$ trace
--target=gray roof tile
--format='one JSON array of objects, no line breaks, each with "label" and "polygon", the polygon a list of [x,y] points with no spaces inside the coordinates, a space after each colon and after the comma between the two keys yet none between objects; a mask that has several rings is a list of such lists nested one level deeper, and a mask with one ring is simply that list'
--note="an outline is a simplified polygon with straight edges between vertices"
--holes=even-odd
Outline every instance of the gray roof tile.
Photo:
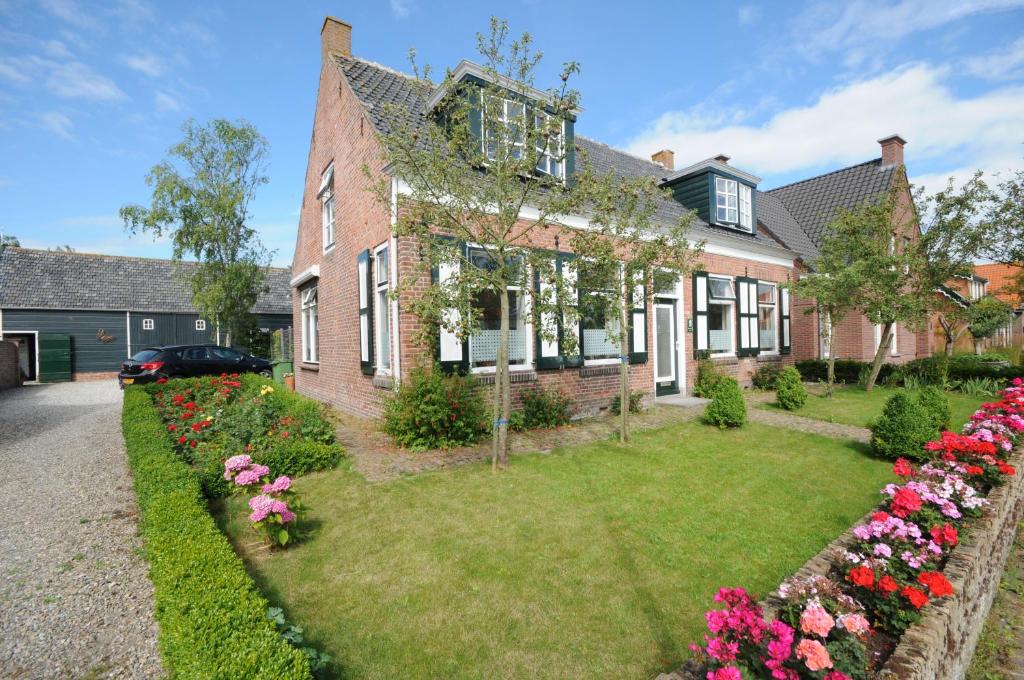
[{"label": "gray roof tile", "polygon": [[[182,278],[195,263],[184,262],[179,265],[167,260],[16,248],[6,248],[0,255],[0,308],[63,309],[89,309],[164,312],[195,312],[188,283]],[[292,306],[289,269],[271,268],[268,275],[269,292],[261,296],[253,310],[258,313],[291,314]]]},{"label": "gray roof tile", "polygon": [[757,209],[759,221],[790,249],[798,253],[806,260],[813,259],[819,255],[818,247],[810,238],[779,198],[769,193],[757,191]]}]

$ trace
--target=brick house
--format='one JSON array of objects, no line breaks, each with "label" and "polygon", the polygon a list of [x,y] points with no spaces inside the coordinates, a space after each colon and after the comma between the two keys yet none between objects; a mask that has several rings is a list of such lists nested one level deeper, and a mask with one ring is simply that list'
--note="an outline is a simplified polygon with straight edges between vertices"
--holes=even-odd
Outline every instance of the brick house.
[{"label": "brick house", "polygon": [[[710,355],[723,371],[747,383],[758,366],[819,356],[817,318],[800,313],[811,303],[790,299],[789,292],[780,286],[807,271],[807,262],[815,256],[831,211],[880,196],[902,172],[902,139],[883,139],[883,158],[768,192],[758,191],[759,178],[730,164],[727,156],[704,159],[676,171],[672,151],[660,151],[647,161],[576,133],[574,120],[567,120],[565,157],[544,170],[558,178],[572,173],[575,150],[584,150],[596,169],[626,176],[651,175],[672,193],[658,204],[658,218],[667,221],[695,209],[694,238],[706,242],[701,273],[659,286],[633,314],[637,325],[629,349],[633,389],[658,397],[688,392],[695,380],[697,355]],[[297,390],[347,411],[369,416],[378,415],[380,398],[416,364],[429,357],[411,340],[421,321],[408,311],[409,293],[395,301],[387,293],[412,271],[418,254],[413,244],[392,234],[393,217],[367,192],[364,163],[374,176],[391,181],[398,211],[402,209],[401,181],[384,173],[377,135],[388,133],[381,111],[386,103],[404,105],[415,116],[430,116],[429,102],[421,100],[407,75],[351,55],[352,26],[328,16],[321,30],[322,64],[292,273]],[[520,314],[512,327],[512,387],[556,386],[575,397],[580,412],[594,412],[607,407],[617,388],[618,357],[624,353],[601,327],[575,327],[581,349],[578,356],[563,356],[558,343],[542,342],[532,330],[527,314]],[[474,374],[482,382],[493,380],[494,330],[486,326],[464,343],[441,330],[438,358],[443,367]],[[861,359],[873,353],[874,328],[862,318],[849,320],[840,329],[840,354]],[[907,360],[928,351],[928,336],[900,331],[893,359]],[[464,60],[454,70],[468,79],[480,76],[480,68]],[[536,241],[535,247],[565,252],[563,243]],[[905,223],[907,239],[916,236],[916,224]],[[518,305],[531,291],[517,291]],[[586,227],[584,216],[570,222]]]},{"label": "brick house", "polygon": [[1021,266],[997,263],[975,265],[974,276],[985,281],[987,285],[986,293],[993,295],[1009,305],[1012,310],[1012,316],[1005,327],[997,331],[995,335],[987,341],[988,346],[1001,347],[1024,347],[1024,303],[1017,291],[1022,269]]}]

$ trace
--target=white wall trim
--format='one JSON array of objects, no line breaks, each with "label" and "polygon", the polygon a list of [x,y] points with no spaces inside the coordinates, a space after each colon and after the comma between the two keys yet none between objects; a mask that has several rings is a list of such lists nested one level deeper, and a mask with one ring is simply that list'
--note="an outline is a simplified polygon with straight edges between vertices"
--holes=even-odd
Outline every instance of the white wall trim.
[{"label": "white wall trim", "polygon": [[131,359],[131,322],[130,311],[126,311],[126,340],[127,358]]},{"label": "white wall trim", "polygon": [[[391,290],[398,290],[399,280],[398,261],[398,239],[395,234],[398,220],[398,187],[396,181],[393,177],[391,185],[391,212],[390,216],[391,232],[389,243]],[[393,379],[396,389],[401,380],[401,359],[400,324],[400,314],[399,301],[396,299],[391,301],[391,316],[393,323],[392,343],[394,348],[393,353]]]},{"label": "white wall trim", "polygon": [[314,278],[318,278],[320,274],[320,269],[318,264],[314,264],[294,277],[290,281],[290,286],[294,288]]}]

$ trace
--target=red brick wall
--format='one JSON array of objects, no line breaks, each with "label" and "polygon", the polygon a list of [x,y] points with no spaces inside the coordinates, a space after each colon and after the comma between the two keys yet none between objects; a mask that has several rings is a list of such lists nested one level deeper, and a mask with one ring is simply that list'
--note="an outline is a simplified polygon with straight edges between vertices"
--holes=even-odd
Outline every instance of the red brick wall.
[{"label": "red brick wall", "polygon": [[[367,182],[362,173],[363,164],[376,170],[381,166],[380,151],[370,122],[335,63],[327,62],[321,72],[293,269],[295,275],[315,264],[319,265],[318,298],[320,361],[319,366],[302,362],[300,292],[293,292],[295,340],[296,390],[347,411],[364,415],[375,415],[378,411],[377,401],[382,391],[372,385],[372,379],[360,371],[359,348],[356,259],[359,252],[382,243],[390,237],[390,216],[367,191]],[[335,247],[327,253],[323,253],[321,203],[316,197],[323,171],[334,162],[335,226]]]}]

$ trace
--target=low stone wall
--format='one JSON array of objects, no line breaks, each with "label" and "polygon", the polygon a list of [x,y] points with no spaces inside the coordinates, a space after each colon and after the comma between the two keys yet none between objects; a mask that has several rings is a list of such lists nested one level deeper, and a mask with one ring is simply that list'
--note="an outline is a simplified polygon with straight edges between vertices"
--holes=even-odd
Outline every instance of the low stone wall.
[{"label": "low stone wall", "polygon": [[0,341],[0,390],[3,390],[20,385],[20,376],[17,347],[14,343],[6,341]]},{"label": "low stone wall", "polygon": [[[1019,471],[988,496],[990,504],[983,516],[969,521],[963,539],[950,555],[943,572],[954,588],[954,596],[932,600],[925,610],[921,620],[905,632],[889,660],[876,676],[883,680],[958,680],[964,677],[999,584],[1020,523],[1024,514],[1024,454],[1018,449],[1009,460]],[[856,543],[851,527],[793,574],[797,578],[828,574],[835,567],[842,567],[842,554]],[[658,676],[657,680],[704,680],[703,670],[689,661],[675,672]],[[778,598],[768,597],[761,603],[766,619],[774,618],[780,604]],[[869,521],[870,512],[853,526]]]},{"label": "low stone wall", "polygon": [[116,380],[118,376],[118,372],[114,371],[115,372],[77,372],[72,374],[72,381],[89,381],[112,380]]}]

